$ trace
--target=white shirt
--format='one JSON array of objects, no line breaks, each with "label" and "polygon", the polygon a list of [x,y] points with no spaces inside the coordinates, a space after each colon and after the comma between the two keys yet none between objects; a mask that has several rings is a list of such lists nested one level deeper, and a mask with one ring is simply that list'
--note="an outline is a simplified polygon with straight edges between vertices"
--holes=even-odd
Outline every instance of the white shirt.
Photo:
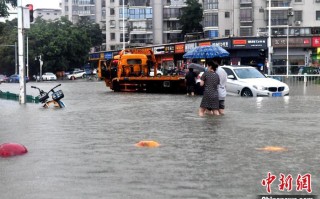
[{"label": "white shirt", "polygon": [[227,78],[227,74],[224,69],[223,69],[219,66],[216,71],[217,74],[219,75],[220,83],[218,86],[219,98],[219,100],[224,100],[227,94],[226,88]]}]

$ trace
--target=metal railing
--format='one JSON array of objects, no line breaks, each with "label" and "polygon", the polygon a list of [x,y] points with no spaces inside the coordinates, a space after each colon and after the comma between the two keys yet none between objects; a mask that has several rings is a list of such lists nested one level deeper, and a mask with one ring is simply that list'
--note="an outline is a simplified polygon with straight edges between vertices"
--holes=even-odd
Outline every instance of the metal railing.
[{"label": "metal railing", "polygon": [[289,86],[290,92],[289,96],[302,96],[300,95],[307,96],[319,96],[320,94],[320,76],[319,74],[315,75],[303,74],[305,75],[268,75],[269,78],[273,78],[283,82],[287,84]]}]

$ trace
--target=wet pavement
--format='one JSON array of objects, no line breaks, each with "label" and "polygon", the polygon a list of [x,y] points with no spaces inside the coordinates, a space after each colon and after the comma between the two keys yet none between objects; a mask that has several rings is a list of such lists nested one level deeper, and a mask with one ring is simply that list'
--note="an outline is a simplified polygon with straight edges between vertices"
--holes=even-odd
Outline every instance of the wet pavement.
[{"label": "wet pavement", "polygon": [[[307,190],[296,191],[296,180],[298,175],[312,174],[312,195],[318,195],[320,186],[319,161],[320,163],[319,144],[320,137],[319,120],[320,86],[316,85],[305,87],[298,85],[291,89],[290,96],[277,98],[245,98],[228,96],[226,103],[226,115],[220,117],[214,116],[198,117],[197,113],[202,96],[193,97],[184,95],[132,93],[115,93],[106,88],[104,82],[77,80],[74,81],[27,83],[27,93],[36,96],[38,92],[30,88],[31,84],[47,90],[59,83],[65,95],[64,101],[66,109],[43,109],[40,104],[31,104],[21,105],[16,101],[0,99],[0,143],[13,142],[25,145],[29,151],[26,155],[0,159],[0,198],[15,199],[126,199],[137,198],[141,199],[152,198],[159,199],[184,198],[255,198],[261,194],[267,194],[266,187],[261,185],[261,181],[267,177],[268,172],[277,177],[271,187],[272,194],[292,195],[297,194],[307,195]],[[278,187],[280,174],[293,176],[293,191],[280,191]],[[134,144],[142,140],[155,140],[162,145],[157,148],[137,148]],[[0,84],[0,90],[19,93],[19,84]],[[265,151],[260,149],[269,146],[284,147],[286,151]]]}]

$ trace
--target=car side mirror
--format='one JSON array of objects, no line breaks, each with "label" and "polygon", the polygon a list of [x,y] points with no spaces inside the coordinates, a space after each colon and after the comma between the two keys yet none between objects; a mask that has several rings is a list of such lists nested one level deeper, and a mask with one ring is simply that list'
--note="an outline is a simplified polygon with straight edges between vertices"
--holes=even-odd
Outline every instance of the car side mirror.
[{"label": "car side mirror", "polygon": [[234,75],[228,75],[227,78],[230,79],[235,79]]}]

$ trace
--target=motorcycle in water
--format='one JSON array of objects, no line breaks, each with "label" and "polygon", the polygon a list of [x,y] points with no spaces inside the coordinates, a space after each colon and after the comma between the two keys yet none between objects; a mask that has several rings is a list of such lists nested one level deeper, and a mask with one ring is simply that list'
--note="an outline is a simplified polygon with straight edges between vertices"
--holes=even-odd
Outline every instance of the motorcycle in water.
[{"label": "motorcycle in water", "polygon": [[[62,90],[54,91],[54,89],[62,85],[60,84],[58,84],[58,85],[54,87],[47,92],[46,92],[39,88],[35,86],[31,86],[31,88],[38,89],[39,93],[39,97],[38,95],[39,100],[43,105],[44,108],[49,108],[52,103],[54,107],[63,108],[65,107],[65,105],[61,100],[64,96],[64,92],[63,94]],[[52,92],[51,98],[53,99],[49,100],[49,94],[50,93]]]}]

